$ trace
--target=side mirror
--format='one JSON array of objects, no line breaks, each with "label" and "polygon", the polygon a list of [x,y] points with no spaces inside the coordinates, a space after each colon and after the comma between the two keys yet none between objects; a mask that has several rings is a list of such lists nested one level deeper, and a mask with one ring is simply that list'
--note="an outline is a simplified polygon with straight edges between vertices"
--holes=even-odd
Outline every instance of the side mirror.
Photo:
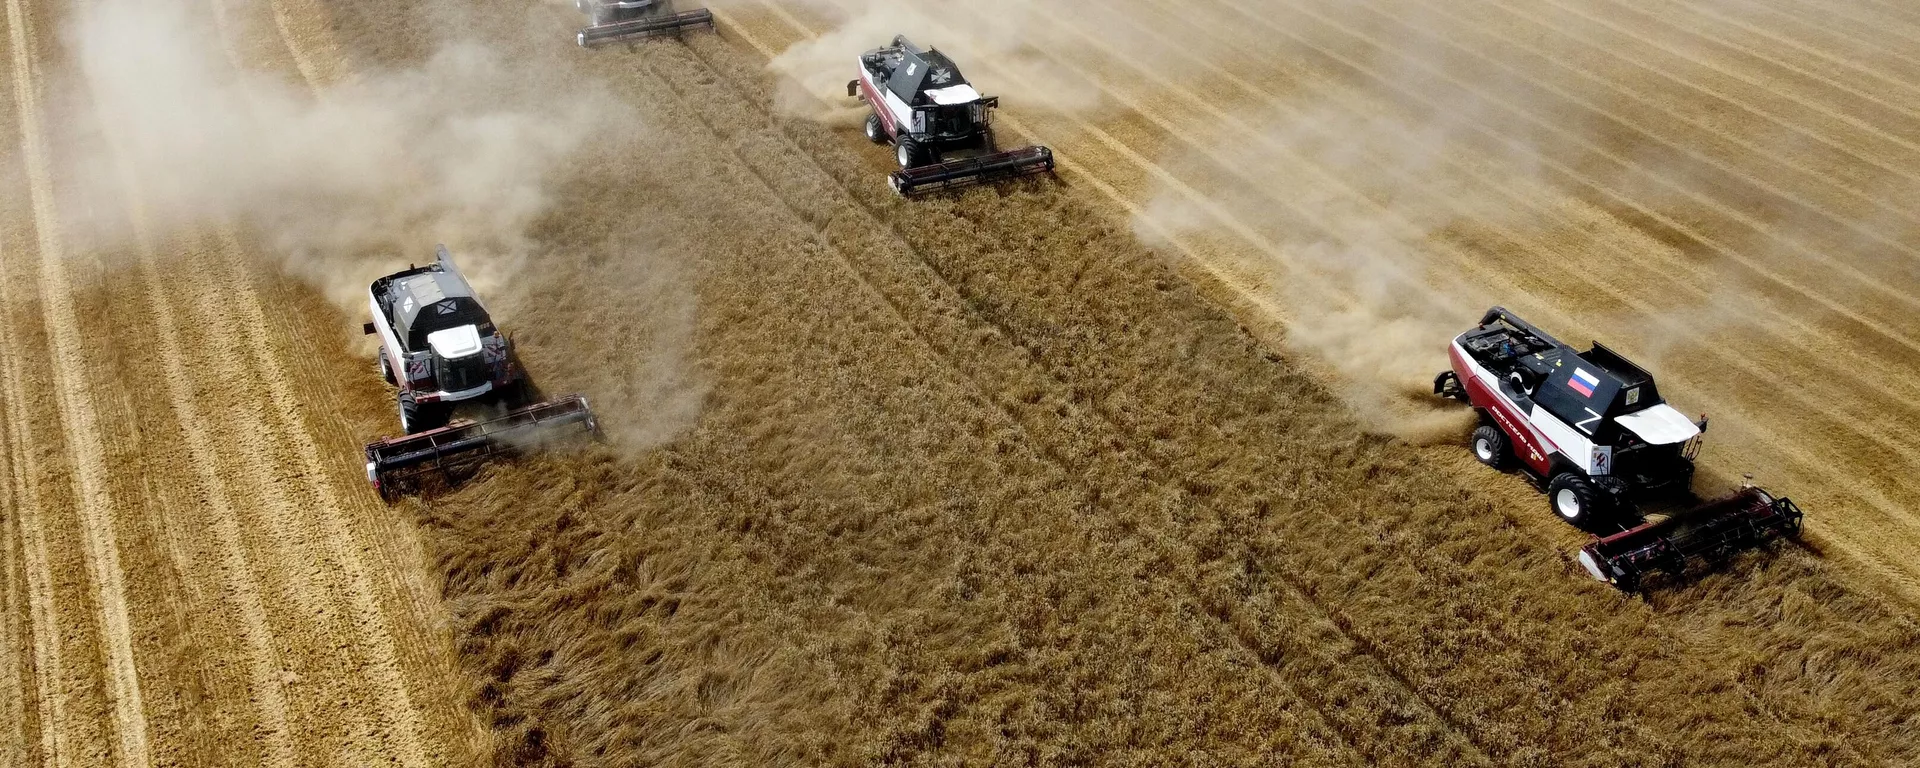
[{"label": "side mirror", "polygon": [[1707,414],[1702,414],[1701,418],[1696,424],[1701,433],[1704,433],[1707,429],[1709,421]]},{"label": "side mirror", "polygon": [[847,93],[848,97],[854,97],[858,95],[858,89],[859,81],[857,80],[850,80],[847,85]]},{"label": "side mirror", "polygon": [[369,322],[367,323],[363,323],[363,334],[372,335],[376,333],[376,328],[374,323]]}]

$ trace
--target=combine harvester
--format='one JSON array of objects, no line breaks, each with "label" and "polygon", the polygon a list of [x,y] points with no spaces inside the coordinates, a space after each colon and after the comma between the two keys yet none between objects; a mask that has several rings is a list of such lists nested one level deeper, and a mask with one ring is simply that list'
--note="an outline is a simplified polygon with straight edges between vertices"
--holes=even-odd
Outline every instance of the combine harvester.
[{"label": "combine harvester", "polygon": [[[1743,551],[1800,534],[1802,513],[1794,503],[1748,484],[1730,496],[1698,504],[1690,489],[1706,418],[1693,422],[1664,402],[1650,374],[1599,343],[1581,354],[1505,310],[1495,306],[1476,327],[1456,337],[1450,347],[1451,369],[1435,377],[1434,392],[1473,405],[1484,422],[1472,433],[1472,451],[1481,462],[1501,470],[1515,464],[1548,495],[1550,507],[1566,521],[1593,532],[1619,531],[1594,537],[1577,558],[1591,575],[1631,593],[1640,589],[1647,575],[1660,571],[1678,578],[1694,562],[1718,564]],[[1641,511],[1640,502],[1664,498],[1682,500],[1684,508],[1649,522]]]},{"label": "combine harvester", "polygon": [[897,36],[890,45],[859,56],[859,77],[847,83],[848,96],[862,99],[872,110],[865,124],[865,135],[876,144],[893,143],[900,170],[890,175],[889,183],[896,192],[909,197],[937,190],[1052,172],[1055,166],[1052,150],[1042,145],[999,151],[991,125],[992,111],[998,107],[998,97],[984,97],[966,81],[950,58],[934,49],[921,50],[904,36]]},{"label": "combine harvester", "polygon": [[704,8],[675,13],[672,0],[576,0],[576,7],[588,16],[590,25],[577,32],[576,41],[580,46],[589,48],[614,43],[677,34],[684,29],[703,26],[709,29],[715,28],[712,12]]},{"label": "combine harvester", "polygon": [[[442,245],[433,264],[408,269],[375,280],[370,289],[371,322],[363,324],[364,333],[381,337],[378,365],[384,379],[395,388],[403,437],[382,439],[365,446],[367,478],[387,501],[418,485],[417,480],[433,472],[449,478],[454,471],[473,467],[491,455],[538,445],[570,433],[597,434],[597,424],[585,398],[577,395],[527,405],[529,385],[513,354],[511,342],[501,333]],[[492,411],[477,419],[454,419],[456,410]]]}]

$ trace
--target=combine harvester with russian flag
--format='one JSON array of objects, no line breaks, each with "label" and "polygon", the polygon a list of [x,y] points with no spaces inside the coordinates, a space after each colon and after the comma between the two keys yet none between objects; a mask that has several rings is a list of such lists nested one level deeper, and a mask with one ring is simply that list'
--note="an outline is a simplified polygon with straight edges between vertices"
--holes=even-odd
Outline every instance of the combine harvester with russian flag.
[{"label": "combine harvester with russian flag", "polygon": [[1721,564],[1739,553],[1782,538],[1797,538],[1803,515],[1793,502],[1748,484],[1731,495],[1703,502],[1691,492],[1696,461],[1707,419],[1691,420],[1665,402],[1649,373],[1601,344],[1579,353],[1501,307],[1485,313],[1478,326],[1456,337],[1450,347],[1451,369],[1435,377],[1434,392],[1474,406],[1482,419],[1470,442],[1477,459],[1497,469],[1517,468],[1547,493],[1550,506],[1562,519],[1595,534],[1577,558],[1590,574],[1627,592],[1639,591],[1653,573],[1679,578],[1692,566]]}]

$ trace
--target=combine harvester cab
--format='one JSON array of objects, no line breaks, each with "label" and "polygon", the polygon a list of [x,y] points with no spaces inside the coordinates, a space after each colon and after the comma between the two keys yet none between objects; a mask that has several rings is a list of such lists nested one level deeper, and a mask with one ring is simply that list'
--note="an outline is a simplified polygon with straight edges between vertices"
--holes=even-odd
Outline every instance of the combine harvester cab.
[{"label": "combine harvester cab", "polygon": [[[500,332],[443,245],[438,248],[435,263],[398,272],[375,280],[369,291],[371,319],[362,329],[382,341],[377,363],[384,379],[395,387],[400,423],[406,437],[381,439],[365,447],[368,480],[389,500],[423,474],[474,465],[487,456],[546,443],[565,433],[597,434],[597,425],[585,398],[575,395],[548,402],[526,403],[529,387],[508,339]],[[452,420],[456,410],[479,407],[504,414],[487,418]]]},{"label": "combine harvester cab", "polygon": [[711,11],[704,8],[675,13],[672,0],[576,0],[576,7],[588,16],[590,24],[577,33],[576,42],[582,47],[590,48],[608,44],[677,34],[683,30],[696,27],[715,28]]},{"label": "combine harvester cab", "polygon": [[1597,534],[1578,557],[1589,573],[1626,591],[1639,590],[1647,573],[1683,574],[1690,562],[1720,563],[1736,553],[1799,534],[1802,514],[1791,501],[1749,486],[1734,494],[1647,521],[1641,503],[1654,500],[1692,500],[1691,481],[1707,420],[1691,421],[1664,401],[1651,374],[1599,343],[1584,353],[1562,343],[1503,308],[1494,307],[1476,327],[1454,338],[1449,351],[1451,368],[1435,377],[1434,393],[1470,404],[1482,417],[1470,443],[1477,459],[1500,470],[1515,465],[1548,493],[1549,507],[1565,521]]},{"label": "combine harvester cab", "polygon": [[982,96],[961,74],[955,64],[940,51],[920,48],[903,36],[897,36],[890,45],[860,55],[858,77],[847,84],[847,96],[859,98],[872,109],[864,128],[866,136],[876,144],[893,143],[900,170],[890,175],[888,184],[901,195],[910,197],[941,190],[1051,172],[1056,168],[1052,150],[1040,145],[1001,151],[997,145],[991,123],[999,98]]}]

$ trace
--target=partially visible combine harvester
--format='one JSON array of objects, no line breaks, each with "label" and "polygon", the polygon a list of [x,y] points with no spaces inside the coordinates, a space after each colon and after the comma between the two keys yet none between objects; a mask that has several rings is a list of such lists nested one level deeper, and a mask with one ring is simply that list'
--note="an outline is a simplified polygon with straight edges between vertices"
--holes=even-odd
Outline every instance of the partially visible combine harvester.
[{"label": "partially visible combine harvester", "polygon": [[675,13],[673,0],[575,0],[577,8],[588,16],[589,25],[577,32],[576,41],[582,48],[676,34],[685,29],[702,26],[712,29],[715,21],[710,10],[702,8]]},{"label": "partially visible combine harvester", "polygon": [[362,330],[381,339],[378,366],[385,381],[395,386],[399,417],[405,437],[381,439],[365,446],[367,478],[388,501],[416,485],[421,476],[473,466],[489,456],[537,444],[567,433],[596,434],[597,425],[586,398],[576,395],[528,404],[530,387],[513,354],[511,342],[498,329],[444,246],[438,247],[435,263],[391,274],[372,282],[369,294],[372,319]]},{"label": "partially visible combine harvester", "polygon": [[[1739,552],[1800,534],[1802,513],[1793,502],[1748,484],[1732,495],[1699,504],[1690,489],[1706,418],[1693,422],[1664,402],[1650,374],[1601,344],[1582,354],[1503,309],[1496,306],[1472,329],[1456,337],[1450,348],[1451,369],[1436,376],[1434,392],[1473,405],[1483,420],[1472,436],[1472,451],[1481,462],[1502,470],[1514,464],[1547,493],[1550,507],[1566,521],[1597,534],[1579,553],[1579,562],[1593,576],[1630,593],[1640,589],[1648,575],[1658,572],[1678,577],[1694,562],[1722,563]],[[1681,501],[1680,509],[1648,521],[1641,504],[1663,499]]]},{"label": "partially visible combine harvester", "polygon": [[998,107],[998,97],[984,97],[964,78],[953,61],[935,49],[921,49],[903,36],[896,36],[890,45],[864,53],[859,58],[858,77],[847,84],[848,97],[858,97],[872,109],[864,125],[867,138],[878,144],[893,143],[900,170],[890,175],[890,186],[905,197],[937,190],[1052,172],[1055,166],[1052,150],[1040,145],[1003,151],[998,148],[991,124],[992,111]]}]

